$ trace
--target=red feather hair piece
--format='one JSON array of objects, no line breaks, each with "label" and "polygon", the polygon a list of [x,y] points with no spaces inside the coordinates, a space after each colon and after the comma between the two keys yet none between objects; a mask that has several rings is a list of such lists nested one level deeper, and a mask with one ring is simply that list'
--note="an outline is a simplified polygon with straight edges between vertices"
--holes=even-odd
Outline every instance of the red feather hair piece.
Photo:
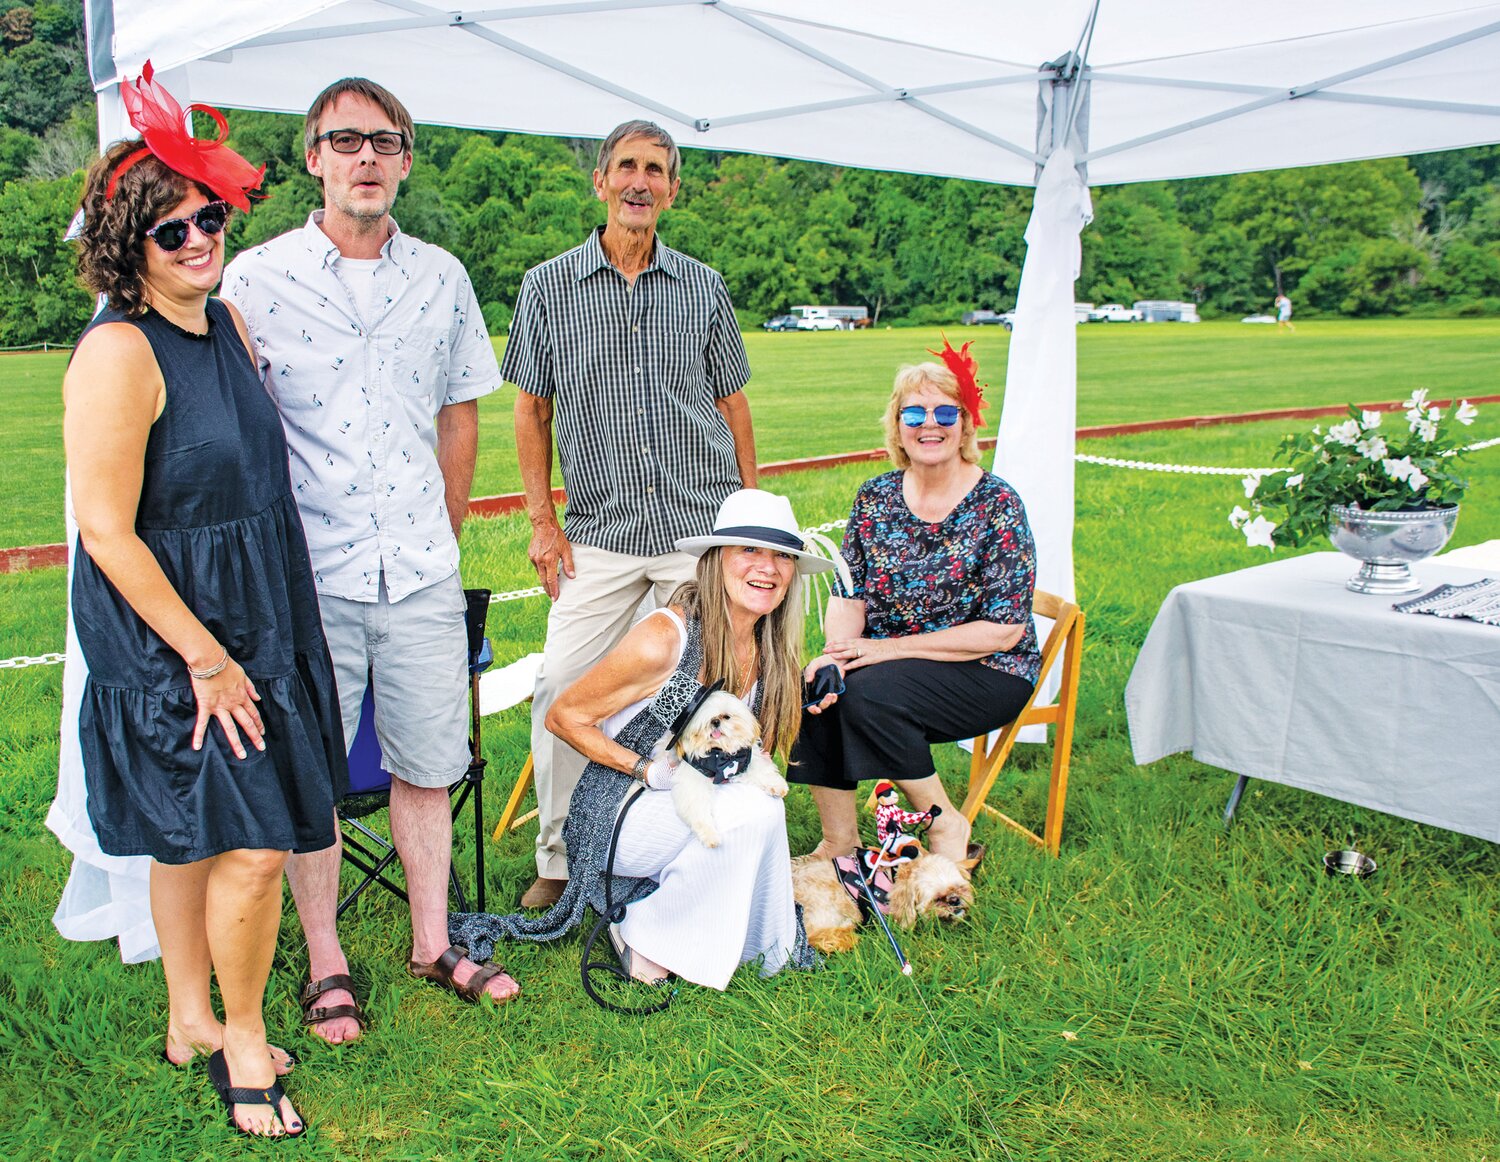
[{"label": "red feather hair piece", "polygon": [[[194,103],[184,110],[173,96],[154,79],[154,69],[148,60],[137,83],[121,80],[121,98],[132,126],[142,134],[144,147],[126,157],[115,170],[106,189],[106,198],[113,196],[122,173],[151,154],[175,172],[203,186],[244,212],[250,209],[249,193],[260,186],[266,167],[257,168],[224,143],[228,136],[227,121],[220,111],[210,106]],[[218,137],[211,139],[194,138],[188,128],[186,115],[195,110],[205,113],[218,125]]]},{"label": "red feather hair piece", "polygon": [[929,349],[929,353],[940,357],[958,381],[960,402],[970,416],[975,428],[983,427],[982,409],[987,406],[983,396],[983,391],[987,384],[981,385],[977,382],[977,362],[968,352],[972,342],[965,342],[960,350],[954,350],[944,334],[944,347],[940,352]]}]

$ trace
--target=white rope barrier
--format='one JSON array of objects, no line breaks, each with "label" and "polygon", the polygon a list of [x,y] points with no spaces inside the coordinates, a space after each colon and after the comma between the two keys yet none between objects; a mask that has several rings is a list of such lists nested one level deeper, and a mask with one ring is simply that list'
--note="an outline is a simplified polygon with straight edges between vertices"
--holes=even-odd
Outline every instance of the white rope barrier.
[{"label": "white rope barrier", "polygon": [[0,659],[0,669],[18,669],[32,666],[61,664],[66,658],[62,653],[47,653],[36,656],[20,656],[7,659]]},{"label": "white rope barrier", "polygon": [[[1137,470],[1193,475],[1232,476],[1265,475],[1288,470],[1284,468],[1251,468],[1171,464],[1079,454],[1075,454],[1074,460],[1080,463]],[[33,666],[62,664],[65,655],[58,653],[46,653],[34,656],[21,656],[0,660],[0,670],[25,668]],[[831,547],[825,534],[844,528],[847,524],[847,518],[830,521],[803,531],[810,541],[826,543],[825,554],[838,558],[826,550]],[[535,587],[490,595],[491,604],[529,599],[545,595],[545,588]],[[1469,445],[1456,451],[1469,452],[1500,446],[1500,436]],[[817,578],[827,584],[832,582],[825,575]],[[812,598],[813,585],[808,585],[808,600]]]},{"label": "white rope barrier", "polygon": [[1076,453],[1074,460],[1081,463],[1148,471],[1197,475],[1243,476],[1251,474],[1266,475],[1286,469],[1223,467],[1169,464],[1103,457]]},{"label": "white rope barrier", "polygon": [[491,595],[490,600],[491,604],[525,599],[544,595],[546,591],[543,587],[539,586],[521,590]]}]

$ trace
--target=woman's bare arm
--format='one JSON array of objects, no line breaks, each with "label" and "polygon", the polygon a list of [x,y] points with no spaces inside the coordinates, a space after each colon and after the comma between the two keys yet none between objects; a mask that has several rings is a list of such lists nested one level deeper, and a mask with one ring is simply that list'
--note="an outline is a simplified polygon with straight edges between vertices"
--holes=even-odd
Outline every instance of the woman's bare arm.
[{"label": "woman's bare arm", "polygon": [[[145,450],[151,427],[165,406],[165,385],[148,340],[133,325],[107,324],[92,330],[77,349],[64,381],[64,439],[74,508],[84,548],[134,611],[182,657],[189,669],[205,670],[217,665],[225,649],[184,603],[134,529],[144,473]],[[199,748],[209,717],[218,717],[237,756],[245,755],[234,725],[237,721],[255,746],[263,750],[261,719],[253,704],[257,697],[242,669],[232,660],[214,679],[193,682],[200,710],[192,744]]]},{"label": "woman's bare arm", "polygon": [[846,669],[855,669],[899,658],[921,658],[942,661],[969,661],[1012,649],[1025,633],[1025,625],[976,621],[911,636],[872,639],[860,636],[836,640],[831,635],[825,653]]},{"label": "woman's bare arm", "polygon": [[632,629],[615,649],[561,694],[547,713],[546,728],[589,759],[625,773],[631,773],[638,755],[606,736],[599,725],[615,713],[658,692],[676,667],[679,632],[667,617],[649,616]]}]

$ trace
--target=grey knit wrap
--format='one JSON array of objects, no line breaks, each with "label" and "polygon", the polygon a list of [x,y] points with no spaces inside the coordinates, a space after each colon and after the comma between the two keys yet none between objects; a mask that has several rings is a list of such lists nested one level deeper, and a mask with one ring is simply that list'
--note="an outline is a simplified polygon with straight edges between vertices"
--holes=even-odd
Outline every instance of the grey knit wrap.
[{"label": "grey knit wrap", "polygon": [[[557,939],[581,923],[588,907],[603,916],[605,909],[605,872],[615,822],[623,799],[639,784],[632,776],[595,762],[588,763],[572,796],[562,835],[567,849],[569,877],[567,886],[557,903],[542,915],[475,913],[453,913],[449,919],[450,942],[466,947],[476,963],[491,958],[496,942],[503,939],[543,942]],[[654,697],[617,734],[614,740],[637,754],[647,755],[698,693],[703,656],[700,625],[696,617],[687,619],[687,639],[677,667]],[[649,895],[659,887],[655,880],[614,875],[608,883],[611,902],[628,905]],[[807,942],[800,904],[797,908],[797,935],[789,962],[794,968],[815,968],[822,960]],[[751,707],[758,717],[761,707],[758,687]]]}]

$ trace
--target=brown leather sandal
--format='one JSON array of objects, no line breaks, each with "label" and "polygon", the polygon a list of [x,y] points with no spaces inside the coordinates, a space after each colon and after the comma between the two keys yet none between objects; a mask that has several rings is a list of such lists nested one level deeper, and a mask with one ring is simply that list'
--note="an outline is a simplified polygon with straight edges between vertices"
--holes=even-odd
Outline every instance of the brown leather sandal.
[{"label": "brown leather sandal", "polygon": [[[353,979],[347,974],[334,974],[319,980],[311,981],[303,988],[300,998],[304,1023],[311,1028],[332,1019],[351,1018],[358,1023],[361,1033],[368,1027],[368,1020],[358,1001]],[[354,999],[353,1003],[320,1007],[316,1004],[327,992],[346,990]]]},{"label": "brown leather sandal", "polygon": [[[491,963],[478,965],[467,982],[460,984],[454,979],[454,970],[469,953],[465,947],[455,945],[449,947],[437,961],[427,964],[410,961],[406,969],[412,977],[425,980],[437,986],[453,992],[468,1003],[475,1004],[488,995],[485,991],[486,985],[496,977],[506,974],[503,966]],[[488,997],[496,1003],[504,1003],[519,995],[518,991],[505,998]]]}]

